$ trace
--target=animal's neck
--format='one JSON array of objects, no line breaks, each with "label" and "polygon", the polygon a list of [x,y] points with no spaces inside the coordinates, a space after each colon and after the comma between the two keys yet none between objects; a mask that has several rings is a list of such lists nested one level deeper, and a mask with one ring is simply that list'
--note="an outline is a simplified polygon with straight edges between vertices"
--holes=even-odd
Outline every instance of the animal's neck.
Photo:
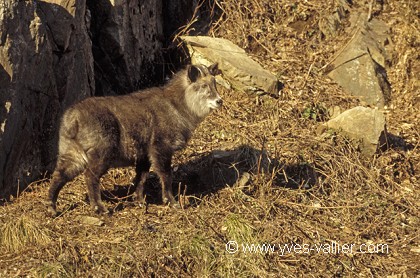
[{"label": "animal's neck", "polygon": [[208,111],[200,105],[200,103],[196,93],[191,91],[190,82],[188,81],[185,73],[181,71],[177,74],[165,85],[163,89],[165,93],[167,98],[171,100],[171,101],[178,111],[184,118],[188,123],[188,127],[195,129],[203,120],[208,113]]},{"label": "animal's neck", "polygon": [[203,107],[201,104],[196,98],[189,96],[186,94],[184,99],[186,107],[191,115],[196,118],[198,122],[200,122],[206,117],[208,113],[207,108]]},{"label": "animal's neck", "polygon": [[186,120],[187,122],[188,120],[189,125],[192,130],[196,129],[200,123],[204,120],[205,116],[200,113],[199,112],[198,114],[196,109],[191,109],[191,103],[189,103],[189,99],[184,96],[185,97],[181,100],[183,103],[182,107],[183,107],[182,112]]}]

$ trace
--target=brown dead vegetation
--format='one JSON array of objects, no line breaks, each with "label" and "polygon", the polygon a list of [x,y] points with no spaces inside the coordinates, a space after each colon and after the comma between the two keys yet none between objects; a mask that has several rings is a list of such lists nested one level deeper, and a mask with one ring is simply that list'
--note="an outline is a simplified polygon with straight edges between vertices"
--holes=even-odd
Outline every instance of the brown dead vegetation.
[{"label": "brown dead vegetation", "polygon": [[[388,1],[382,6],[376,1],[355,1],[355,9],[369,11],[369,4],[374,3],[370,14],[390,24],[393,49],[387,72],[393,90],[391,105],[386,109],[389,147],[373,159],[366,159],[343,138],[335,134],[325,138],[318,138],[315,131],[319,123],[329,116],[320,112],[336,105],[346,109],[359,104],[358,100],[348,96],[322,73],[324,69],[352,35],[341,31],[339,36],[327,39],[320,35],[317,22],[337,8],[334,1],[243,0],[239,1],[215,1],[223,15],[211,28],[208,34],[229,39],[245,49],[251,56],[277,75],[284,85],[278,97],[249,95],[241,92],[221,90],[225,105],[224,109],[213,114],[199,127],[187,148],[174,159],[174,192],[178,194],[182,209],[171,209],[160,204],[158,181],[153,175],[148,181],[147,198],[149,205],[143,209],[130,206],[130,183],[134,175],[133,169],[113,169],[102,180],[105,203],[114,209],[113,216],[101,218],[103,225],[88,225],[82,218],[93,215],[86,200],[85,186],[80,176],[63,189],[60,202],[65,209],[60,217],[53,219],[46,217],[46,209],[42,201],[46,198],[49,180],[43,180],[32,184],[16,199],[0,208],[0,276],[67,277],[287,277],[414,277],[419,275],[420,242],[419,237],[420,160],[419,149],[419,50],[420,40],[417,1]],[[292,252],[283,255],[278,247],[287,244],[330,244],[334,242],[345,244],[386,244],[390,249],[370,253]],[[233,240],[239,243],[277,245],[275,252],[231,253],[226,252],[226,243]],[[309,110],[318,117],[306,117],[303,112]]]}]

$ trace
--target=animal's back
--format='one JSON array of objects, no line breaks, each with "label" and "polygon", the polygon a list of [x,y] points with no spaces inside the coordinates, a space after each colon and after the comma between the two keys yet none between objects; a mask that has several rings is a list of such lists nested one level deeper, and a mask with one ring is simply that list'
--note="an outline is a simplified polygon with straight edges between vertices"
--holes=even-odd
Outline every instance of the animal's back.
[{"label": "animal's back", "polygon": [[116,161],[114,166],[129,164],[138,158],[146,155],[149,144],[159,141],[163,145],[172,146],[175,151],[184,147],[191,134],[191,124],[188,119],[183,102],[182,92],[170,92],[166,94],[162,88],[153,88],[144,91],[123,96],[113,97],[94,97],[86,99],[74,105],[65,112],[59,136],[76,141],[86,151],[100,150],[99,156],[106,156]]}]

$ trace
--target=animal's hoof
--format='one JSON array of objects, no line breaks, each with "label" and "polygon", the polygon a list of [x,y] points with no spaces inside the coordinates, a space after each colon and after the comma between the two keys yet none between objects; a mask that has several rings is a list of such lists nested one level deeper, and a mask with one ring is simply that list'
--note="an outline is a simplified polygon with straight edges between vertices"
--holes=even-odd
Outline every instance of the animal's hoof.
[{"label": "animal's hoof", "polygon": [[145,197],[139,197],[135,196],[133,200],[133,206],[137,206],[142,208],[146,206],[146,201]]},{"label": "animal's hoof", "polygon": [[98,204],[93,206],[93,211],[94,209],[95,213],[100,214],[108,214],[110,213],[108,209],[102,204]]},{"label": "animal's hoof", "polygon": [[53,207],[48,207],[48,215],[52,217],[53,218],[57,217],[59,214]]},{"label": "animal's hoof", "polygon": [[166,204],[173,208],[179,209],[180,208],[181,208],[180,204],[177,202],[176,201],[174,198],[164,198],[163,200],[164,204]]},{"label": "animal's hoof", "polygon": [[141,208],[147,207],[145,206],[147,205],[146,202],[136,202],[136,206],[140,207]]}]

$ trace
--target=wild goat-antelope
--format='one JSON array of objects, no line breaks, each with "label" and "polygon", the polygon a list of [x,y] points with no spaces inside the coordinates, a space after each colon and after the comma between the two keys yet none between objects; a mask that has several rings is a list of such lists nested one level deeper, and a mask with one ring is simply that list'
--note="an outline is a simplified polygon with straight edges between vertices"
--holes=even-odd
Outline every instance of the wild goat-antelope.
[{"label": "wild goat-antelope", "polygon": [[179,72],[163,87],[156,87],[121,96],[97,97],[88,98],[70,107],[63,115],[59,133],[59,150],[56,168],[53,173],[48,198],[48,210],[52,215],[56,215],[56,204],[59,193],[65,184],[83,172],[87,186],[90,203],[95,212],[102,213],[107,211],[101,199],[99,181],[101,176],[111,167],[135,166],[136,174],[133,182],[135,187],[134,197],[140,204],[144,202],[144,185],[151,165],[159,178],[162,188],[162,199],[165,204],[177,205],[172,191],[172,175],[171,162],[174,152],[185,147],[193,132],[202,120],[213,110],[222,107],[222,100],[218,93],[214,76],[217,70],[217,63],[209,67],[201,65],[189,65],[186,69]]}]

